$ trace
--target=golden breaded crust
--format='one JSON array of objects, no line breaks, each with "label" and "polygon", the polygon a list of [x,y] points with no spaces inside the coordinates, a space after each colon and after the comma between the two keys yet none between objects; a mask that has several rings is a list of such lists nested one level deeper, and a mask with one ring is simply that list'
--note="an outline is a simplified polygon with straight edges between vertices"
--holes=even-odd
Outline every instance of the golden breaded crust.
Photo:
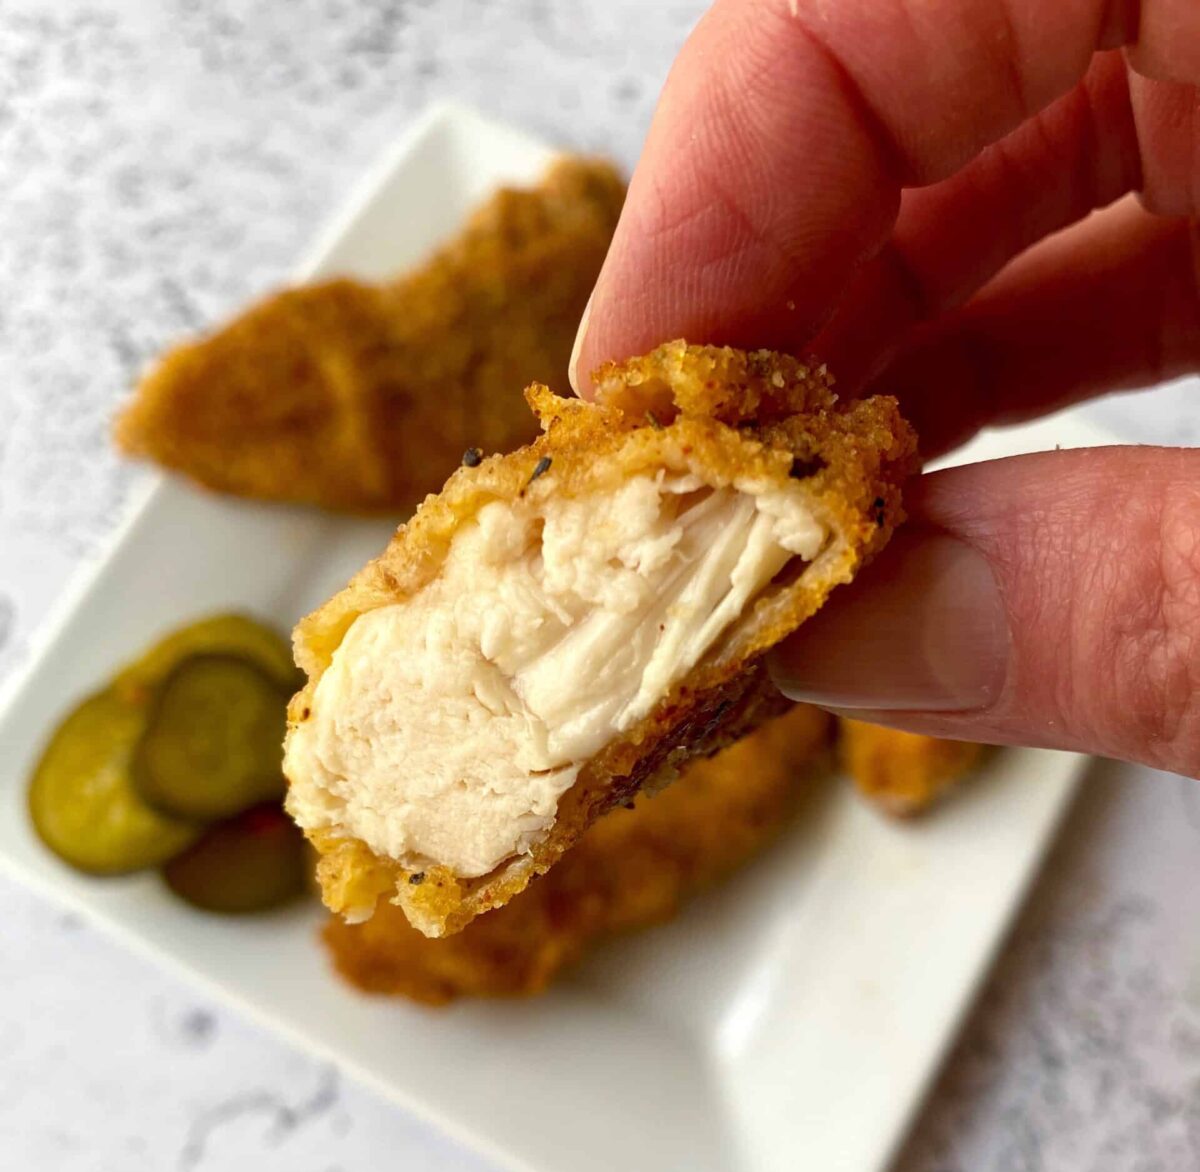
[{"label": "golden breaded crust", "polygon": [[843,718],[839,723],[839,757],[862,794],[890,815],[903,817],[918,814],[932,805],[979,763],[984,747],[975,743],[944,740]]},{"label": "golden breaded crust", "polygon": [[476,879],[461,880],[444,868],[427,868],[418,883],[397,863],[376,857],[362,842],[328,831],[309,834],[322,855],[319,876],[327,906],[356,918],[368,915],[380,896],[390,895],[428,936],[457,932],[476,915],[505,903],[553,864],[597,818],[642,790],[667,784],[690,757],[707,755],[749,732],[784,706],[763,667],[762,654],[814,613],[835,586],[846,581],[884,545],[902,515],[901,486],[916,465],[915,438],[890,397],[839,404],[826,373],[784,355],[688,345],[669,342],[647,357],[601,369],[596,404],[558,398],[539,385],[526,392],[545,429],[534,444],[455,472],[440,494],[428,498],[380,556],[359,572],[345,589],[299,624],[295,633],[296,660],[311,679],[289,709],[293,726],[309,716],[313,689],[352,622],[364,612],[411,597],[436,576],[456,531],[494,499],[566,497],[614,490],[638,473],[694,473],[715,488],[746,479],[769,485],[802,484],[835,537],[797,580],[774,585],[755,602],[752,613],[644,718],[582,767],[575,785],[563,796],[550,834],[529,852]]},{"label": "golden breaded crust", "polygon": [[369,992],[401,995],[426,1004],[440,1005],[459,996],[491,997],[536,995],[600,938],[668,920],[687,898],[755,856],[784,826],[806,784],[826,758],[831,719],[814,708],[798,706],[714,757],[689,764],[678,782],[657,796],[638,795],[631,810],[618,809],[593,824],[558,865],[501,908],[476,920],[455,936],[431,940],[411,926],[400,907],[384,904],[366,923],[350,925],[332,917],[322,934],[336,968],[349,982]]},{"label": "golden breaded crust", "polygon": [[116,442],[127,454],[150,458],[211,488],[243,495],[359,511],[407,509],[444,479],[468,445],[504,451],[530,439],[536,430],[516,389],[534,379],[563,386],[576,326],[607,250],[623,202],[624,183],[608,162],[568,157],[555,164],[537,188],[499,191],[473,214],[460,235],[418,269],[394,282],[377,285],[342,279],[283,291],[267,298],[212,336],[177,347],[146,377],[116,423]]}]

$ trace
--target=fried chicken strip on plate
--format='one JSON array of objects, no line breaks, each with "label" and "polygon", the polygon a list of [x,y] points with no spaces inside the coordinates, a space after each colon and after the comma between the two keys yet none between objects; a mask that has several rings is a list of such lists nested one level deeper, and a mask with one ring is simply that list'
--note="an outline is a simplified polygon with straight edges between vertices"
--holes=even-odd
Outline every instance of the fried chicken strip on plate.
[{"label": "fried chicken strip on plate", "polygon": [[367,992],[398,995],[436,1006],[458,997],[503,997],[536,995],[601,939],[669,920],[691,896],[750,860],[782,831],[827,758],[831,718],[815,708],[799,705],[711,758],[689,763],[677,783],[654,795],[639,794],[630,809],[618,808],[593,824],[556,866],[503,907],[476,919],[454,936],[430,939],[411,926],[401,908],[383,901],[369,920],[354,925],[332,915],[322,936],[337,970],[347,981]]},{"label": "fried chicken strip on plate", "polygon": [[562,385],[578,321],[607,251],[623,202],[625,185],[613,167],[602,160],[565,156],[550,167],[539,186],[501,189],[475,211],[459,234],[419,268],[382,284],[340,278],[277,292],[210,336],[176,347],[145,377],[116,423],[116,441],[125,454],[154,460],[210,488],[236,494],[359,512],[407,510],[445,478],[468,443],[502,451],[530,440],[537,430],[518,391],[530,379]]},{"label": "fried chicken strip on plate", "polygon": [[787,356],[674,343],[638,359],[600,369],[595,403],[561,399],[540,385],[527,392],[544,433],[526,448],[461,468],[347,587],[297,626],[294,651],[310,682],[292,702],[285,754],[289,810],[322,855],[318,874],[326,904],[353,921],[368,918],[381,897],[397,902],[413,925],[431,937],[456,932],[479,913],[500,906],[553,865],[600,815],[672,780],[687,759],[713,753],[787,707],[768,679],[763,657],[885,544],[901,514],[901,485],[916,465],[914,437],[889,397],[840,403],[825,372]]},{"label": "fried chicken strip on plate", "polygon": [[940,800],[975,768],[983,755],[984,747],[975,743],[946,740],[876,725],[847,718],[839,721],[839,756],[861,794],[889,815],[904,817],[919,814]]}]

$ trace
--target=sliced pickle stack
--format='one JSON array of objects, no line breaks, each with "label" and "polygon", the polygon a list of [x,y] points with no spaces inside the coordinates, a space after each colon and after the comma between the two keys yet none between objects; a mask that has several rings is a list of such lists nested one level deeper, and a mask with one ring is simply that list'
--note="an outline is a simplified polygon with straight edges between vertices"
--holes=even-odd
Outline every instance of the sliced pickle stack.
[{"label": "sliced pickle stack", "polygon": [[266,910],[287,903],[306,889],[310,861],[303,836],[277,802],[251,808],[210,828],[192,845],[165,864],[163,874],[170,889],[187,902],[208,911],[237,914]]},{"label": "sliced pickle stack", "polygon": [[284,783],[281,771],[281,748],[286,728],[287,695],[251,661],[234,655],[199,654],[183,659],[163,681],[150,708],[148,721],[133,758],[132,769],[135,788],[146,803],[165,815],[206,823],[230,817],[258,802],[283,799]]},{"label": "sliced pickle stack", "polygon": [[41,839],[62,861],[93,875],[114,875],[161,866],[169,888],[193,905],[215,912],[242,913],[279,906],[305,892],[308,861],[303,837],[279,807],[285,788],[281,765],[287,701],[301,683],[286,641],[268,627],[239,614],[209,617],[173,632],[120,672],[107,688],[83,701],[58,727],[33,772],[28,795],[30,816]]},{"label": "sliced pickle stack", "polygon": [[204,618],[174,631],[152,646],[139,658],[120,671],[112,682],[115,689],[132,699],[144,699],[185,659],[198,654],[223,654],[237,656],[256,665],[274,680],[289,696],[303,686],[304,676],[294,664],[288,642],[272,628],[241,614],[229,613]]},{"label": "sliced pickle stack", "polygon": [[84,700],[57,729],[34,772],[27,797],[33,822],[45,845],[66,862],[83,871],[98,875],[114,875],[159,865],[191,844],[202,831],[192,823],[168,817],[145,805],[132,784],[130,764],[145,723],[143,712],[126,703],[110,688]]}]

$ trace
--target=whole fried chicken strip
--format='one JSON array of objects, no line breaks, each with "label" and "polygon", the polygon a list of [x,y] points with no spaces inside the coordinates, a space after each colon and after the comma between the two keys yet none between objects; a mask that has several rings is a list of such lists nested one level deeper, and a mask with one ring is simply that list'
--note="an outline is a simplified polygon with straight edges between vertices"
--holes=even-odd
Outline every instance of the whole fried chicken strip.
[{"label": "whole fried chicken strip", "polygon": [[492,997],[525,996],[541,993],[558,974],[604,937],[669,920],[688,898],[751,859],[784,828],[807,784],[826,758],[831,719],[819,710],[801,705],[711,758],[689,763],[677,783],[655,796],[638,795],[631,809],[618,809],[593,824],[557,865],[502,908],[476,919],[457,935],[431,940],[412,927],[399,907],[383,903],[368,922],[353,925],[331,916],[323,938],[338,971],[351,983],[368,992],[400,995],[434,1006],[461,996]]},{"label": "whole fried chicken strip", "polygon": [[310,683],[292,702],[285,754],[289,810],[323,855],[318,872],[326,903],[351,919],[367,918],[382,895],[397,901],[415,926],[432,937],[458,931],[477,914],[505,903],[559,858],[601,814],[671,780],[684,763],[741,737],[785,705],[765,673],[764,652],[803,621],[885,543],[901,515],[901,485],[915,464],[915,440],[890,398],[839,404],[825,373],[788,356],[672,343],[641,359],[600,369],[595,403],[561,399],[539,385],[527,392],[545,433],[529,447],[457,471],[349,586],[297,626],[294,652]]},{"label": "whole fried chicken strip", "polygon": [[984,747],[976,743],[945,740],[844,718],[839,721],[839,754],[843,766],[863,795],[891,816],[905,817],[919,814],[937,802],[978,764]]},{"label": "whole fried chicken strip", "polygon": [[286,290],[266,299],[211,336],[176,347],[146,377],[116,423],[117,445],[128,455],[150,458],[215,490],[361,512],[407,510],[445,478],[468,443],[503,451],[530,440],[536,431],[517,389],[532,379],[563,385],[577,323],[606,253],[623,202],[624,184],[615,170],[604,161],[567,157],[553,165],[537,188],[500,190],[471,216],[461,234],[416,271],[381,286],[343,278]]}]

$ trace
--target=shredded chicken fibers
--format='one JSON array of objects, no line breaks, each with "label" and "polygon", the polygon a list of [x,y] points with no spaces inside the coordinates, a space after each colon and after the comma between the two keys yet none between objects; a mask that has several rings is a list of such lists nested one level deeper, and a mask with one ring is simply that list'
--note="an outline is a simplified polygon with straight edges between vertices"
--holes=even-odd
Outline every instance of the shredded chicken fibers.
[{"label": "shredded chicken fibers", "polygon": [[538,507],[523,499],[491,502],[455,537],[439,577],[411,598],[364,613],[354,621],[315,690],[312,718],[297,728],[292,745],[292,808],[304,826],[339,826],[381,854],[414,867],[440,863],[463,877],[480,876],[539,841],[553,823],[559,799],[574,782],[584,762],[650,712],[744,614],[748,606],[795,557],[807,563],[819,553],[828,535],[800,488],[744,484],[712,489],[692,474],[634,476],[616,492],[550,499]]}]

